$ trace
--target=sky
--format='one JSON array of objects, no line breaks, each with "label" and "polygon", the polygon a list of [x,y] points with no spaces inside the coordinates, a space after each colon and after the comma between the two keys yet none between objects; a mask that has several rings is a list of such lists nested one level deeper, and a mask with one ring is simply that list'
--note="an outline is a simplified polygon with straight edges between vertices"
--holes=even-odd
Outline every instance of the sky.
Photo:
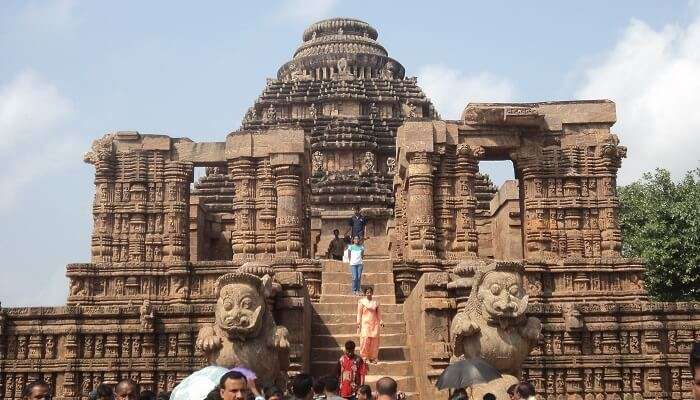
[{"label": "sky", "polygon": [[[618,182],[625,185],[657,167],[669,168],[675,177],[700,166],[700,111],[700,6],[697,2],[632,0],[571,2],[456,1],[452,2],[304,0],[236,2],[29,0],[0,2],[0,164],[5,168],[0,180],[0,300],[3,306],[63,305],[67,294],[66,263],[89,262],[93,168],[81,160],[93,140],[111,131],[128,130],[190,138],[196,141],[220,141],[239,126],[245,111],[300,43],[303,29],[316,20],[336,16],[359,17],[379,30],[379,39],[392,57],[400,61],[434,103],[444,119],[457,119],[467,102],[522,102],[605,98],[617,102],[618,123],[612,128],[629,151],[623,163]],[[496,183],[512,177],[512,166],[504,162],[482,165]]]}]

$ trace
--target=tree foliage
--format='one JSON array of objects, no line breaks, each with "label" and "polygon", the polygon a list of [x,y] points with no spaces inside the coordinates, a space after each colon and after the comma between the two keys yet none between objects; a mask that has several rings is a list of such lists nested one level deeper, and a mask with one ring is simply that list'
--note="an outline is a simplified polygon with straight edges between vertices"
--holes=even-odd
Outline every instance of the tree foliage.
[{"label": "tree foliage", "polygon": [[623,255],[627,257],[642,257],[646,263],[645,284],[648,291],[656,299],[670,301],[700,300],[700,168],[689,172],[677,183],[672,180],[669,171],[657,168],[654,174],[647,173],[641,180],[619,188],[620,210],[620,219],[623,242]]}]

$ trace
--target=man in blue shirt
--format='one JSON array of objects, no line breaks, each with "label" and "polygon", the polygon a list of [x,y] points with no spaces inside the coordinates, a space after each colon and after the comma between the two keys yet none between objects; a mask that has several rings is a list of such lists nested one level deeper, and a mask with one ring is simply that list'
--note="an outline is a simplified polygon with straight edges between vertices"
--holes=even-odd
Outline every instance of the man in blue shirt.
[{"label": "man in blue shirt", "polygon": [[353,238],[358,236],[361,240],[365,238],[365,227],[367,223],[367,219],[361,215],[359,206],[355,204],[354,208],[354,215],[348,220],[348,224],[350,227],[350,237]]}]

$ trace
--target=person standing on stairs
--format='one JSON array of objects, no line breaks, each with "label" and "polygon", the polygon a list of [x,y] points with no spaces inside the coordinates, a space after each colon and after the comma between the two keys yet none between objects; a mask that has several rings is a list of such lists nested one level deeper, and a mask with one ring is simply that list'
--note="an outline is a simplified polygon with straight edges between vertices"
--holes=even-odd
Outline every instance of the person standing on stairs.
[{"label": "person standing on stairs", "polygon": [[360,356],[366,359],[371,363],[377,363],[378,359],[380,330],[382,323],[379,307],[379,303],[373,299],[373,288],[368,286],[365,290],[365,297],[358,300],[357,319],[357,326],[360,337]]},{"label": "person standing on stairs", "polygon": [[328,251],[328,255],[331,259],[336,260],[342,260],[343,253],[346,247],[346,243],[344,239],[339,237],[340,230],[336,229],[333,231],[334,237],[329,244]]},{"label": "person standing on stairs", "polygon": [[345,249],[344,261],[349,263],[350,265],[352,280],[352,293],[355,295],[361,295],[361,277],[363,268],[364,246],[360,244],[361,238],[358,236],[353,236],[353,243]]},{"label": "person standing on stairs", "polygon": [[346,399],[350,399],[354,400],[358,389],[364,383],[367,372],[367,367],[363,359],[359,356],[355,354],[355,344],[352,340],[345,342],[345,352],[340,358],[336,366],[335,375],[340,383],[339,392],[340,396]]},{"label": "person standing on stairs", "polygon": [[352,238],[358,236],[361,240],[361,241],[367,238],[365,234],[365,228],[367,224],[367,219],[361,214],[359,205],[356,205],[353,207],[354,213],[348,221],[348,225],[350,226],[350,234]]}]

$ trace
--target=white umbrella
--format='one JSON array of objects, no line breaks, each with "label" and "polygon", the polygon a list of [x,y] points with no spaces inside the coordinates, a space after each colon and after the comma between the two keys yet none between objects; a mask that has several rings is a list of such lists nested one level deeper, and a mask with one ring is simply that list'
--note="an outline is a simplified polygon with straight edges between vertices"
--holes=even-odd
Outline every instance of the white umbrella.
[{"label": "white umbrella", "polygon": [[170,398],[172,400],[203,400],[214,388],[218,386],[221,378],[229,369],[217,366],[208,366],[192,373],[176,386],[172,392]]}]

